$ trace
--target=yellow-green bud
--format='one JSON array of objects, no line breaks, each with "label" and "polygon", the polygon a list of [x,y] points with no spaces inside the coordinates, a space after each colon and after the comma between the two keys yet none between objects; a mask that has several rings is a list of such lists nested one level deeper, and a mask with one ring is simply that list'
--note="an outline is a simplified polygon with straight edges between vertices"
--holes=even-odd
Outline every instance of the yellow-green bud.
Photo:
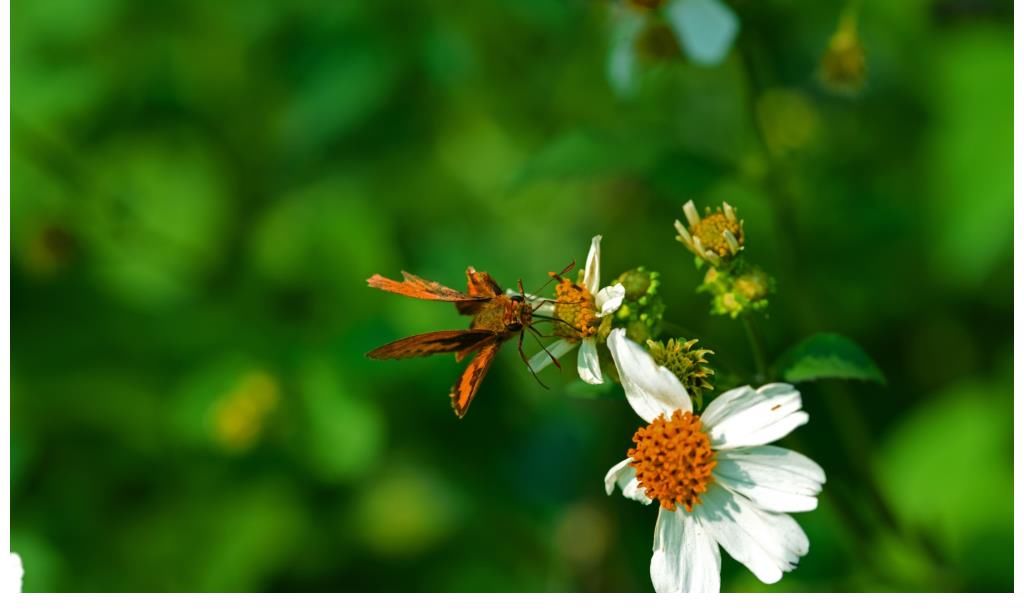
[{"label": "yellow-green bud", "polygon": [[843,15],[836,31],[831,37],[827,48],[821,59],[819,77],[823,85],[830,91],[840,94],[856,94],[862,89],[866,80],[867,69],[864,49],[858,34],[855,14],[850,13]]},{"label": "yellow-green bud", "polygon": [[745,268],[742,272],[737,274],[713,269],[709,270],[702,285],[698,287],[698,292],[709,293],[712,297],[711,313],[717,315],[727,315],[734,319],[745,312],[761,310],[768,306],[767,296],[774,290],[774,280],[758,267]]},{"label": "yellow-green bud", "polygon": [[699,340],[670,339],[666,342],[647,340],[648,351],[657,364],[665,367],[678,377],[690,395],[696,399],[699,407],[702,403],[702,393],[706,390],[714,390],[711,380],[715,371],[708,366],[706,356],[715,354],[710,349],[694,348]]},{"label": "yellow-green bud", "polygon": [[659,335],[665,306],[658,293],[660,274],[656,271],[648,271],[643,266],[620,274],[612,284],[621,283],[625,289],[625,297],[621,306],[615,313],[614,320],[607,328],[603,325],[599,333],[602,340],[613,327],[626,329],[627,336],[636,342],[641,343]]}]

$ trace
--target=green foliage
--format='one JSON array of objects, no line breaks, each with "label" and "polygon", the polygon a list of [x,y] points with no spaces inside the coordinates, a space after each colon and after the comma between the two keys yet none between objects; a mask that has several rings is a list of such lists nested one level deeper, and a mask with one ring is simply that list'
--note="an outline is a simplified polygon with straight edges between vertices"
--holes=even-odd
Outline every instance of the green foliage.
[{"label": "green foliage", "polygon": [[[689,254],[672,240],[682,202],[731,203],[743,214],[746,255],[778,282],[758,329],[771,356],[817,329],[841,329],[867,350],[832,339],[779,366],[790,381],[836,376],[889,381],[888,387],[807,385],[803,403],[814,415],[801,442],[829,476],[819,510],[796,517],[812,537],[811,553],[777,585],[763,586],[732,561],[722,560],[727,590],[1009,590],[1011,381],[1001,374],[1012,353],[1011,135],[1012,29],[1009,10],[917,1],[861,3],[858,31],[868,64],[865,86],[856,97],[823,96],[813,74],[836,26],[839,8],[831,3],[681,1],[670,5],[725,11],[739,21],[733,34],[699,21],[670,28],[666,3],[652,33],[643,17],[624,18],[606,2],[403,3],[311,1],[243,3],[38,0],[11,6],[11,544],[23,558],[28,591],[648,591],[652,510],[603,496],[601,477],[627,450],[637,423],[618,386],[575,383],[575,353],[540,374],[549,391],[536,384],[510,343],[502,349],[465,420],[453,417],[446,393],[464,365],[447,358],[373,362],[364,353],[403,335],[467,325],[453,308],[370,290],[366,278],[405,270],[461,288],[468,264],[532,291],[572,259],[582,265],[591,236],[603,233],[603,284],[639,264],[659,270],[656,300],[630,305],[656,312],[664,337],[697,338],[714,353],[715,392],[752,382],[747,342],[738,322],[710,316]],[[856,468],[870,463],[901,521],[935,541],[942,565],[910,538],[872,520],[873,487]],[[838,445],[828,417],[855,411],[867,420],[864,458]],[[632,335],[652,333],[637,316]]]},{"label": "green foliage", "polygon": [[923,404],[911,416],[893,428],[880,448],[878,462],[887,469],[882,471],[883,485],[901,519],[911,529],[928,535],[941,553],[955,565],[958,578],[942,589],[962,589],[970,581],[997,591],[1010,580],[1013,555],[1013,503],[1003,493],[1012,490],[1012,419],[1008,410],[1014,402],[1003,377],[989,381],[968,381],[954,385]]},{"label": "green foliage", "polygon": [[884,383],[886,378],[872,359],[853,341],[835,333],[820,333],[803,340],[780,357],[776,369],[782,379],[794,383],[832,378],[841,379],[851,379]]}]

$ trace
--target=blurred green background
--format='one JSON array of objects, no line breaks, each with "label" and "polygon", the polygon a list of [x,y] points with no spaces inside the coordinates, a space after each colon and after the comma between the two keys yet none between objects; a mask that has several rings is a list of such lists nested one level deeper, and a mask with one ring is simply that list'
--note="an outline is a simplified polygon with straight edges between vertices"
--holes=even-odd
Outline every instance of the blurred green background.
[{"label": "blurred green background", "polygon": [[448,358],[373,363],[364,352],[399,336],[467,324],[448,305],[411,300],[366,288],[366,277],[406,270],[461,288],[467,264],[491,272],[501,284],[536,286],[572,259],[582,263],[591,235],[603,233],[605,278],[640,264],[661,271],[667,318],[717,352],[712,367],[750,373],[752,362],[741,325],[710,314],[692,258],[673,238],[672,222],[690,197],[702,208],[728,199],[746,220],[748,256],[775,275],[778,291],[760,325],[772,357],[813,332],[834,331],[857,340],[885,372],[887,384],[832,382],[800,385],[812,421],[784,442],[821,462],[829,477],[818,511],[795,516],[811,537],[811,552],[778,585],[764,586],[730,558],[724,560],[722,589],[796,591],[1010,590],[1012,583],[1012,266],[1012,5],[1008,1],[863,1],[857,26],[868,70],[860,91],[835,94],[817,74],[844,3],[729,0],[740,30],[723,62],[699,66],[668,42],[636,52],[639,76],[630,92],[619,91],[607,70],[618,10],[603,1],[410,2],[41,0],[12,2],[12,549],[23,556],[27,591],[647,591],[655,510],[603,492],[602,475],[625,454],[638,420],[620,395],[580,398],[572,369],[544,371],[550,391],[538,387],[510,347],[503,350],[464,421],[453,417],[446,393],[461,369]]}]

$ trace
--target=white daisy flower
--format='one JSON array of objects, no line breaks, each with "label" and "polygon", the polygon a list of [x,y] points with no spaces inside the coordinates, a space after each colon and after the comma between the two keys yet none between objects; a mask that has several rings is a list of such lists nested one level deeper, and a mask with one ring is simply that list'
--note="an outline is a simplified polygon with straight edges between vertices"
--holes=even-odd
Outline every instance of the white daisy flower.
[{"label": "white daisy flower", "polygon": [[[574,283],[567,279],[559,277],[559,282],[555,289],[556,299],[553,304],[546,304],[535,309],[535,313],[551,315],[562,321],[555,326],[555,334],[563,336],[532,358],[529,364],[534,372],[538,372],[579,345],[577,364],[580,378],[588,384],[601,384],[603,380],[597,352],[597,333],[602,318],[612,315],[621,306],[625,296],[625,289],[621,283],[601,288],[600,283],[600,244],[602,237],[598,235],[593,237],[581,283]],[[531,302],[537,298],[530,296]]]},{"label": "white daisy flower", "polygon": [[648,423],[632,437],[636,447],[604,477],[609,496],[617,484],[625,497],[647,504],[656,499],[660,502],[650,570],[656,592],[718,592],[720,588],[720,547],[766,583],[775,583],[808,552],[809,541],[799,525],[787,513],[813,510],[826,475],[815,462],[796,452],[769,445],[808,421],[808,413],[801,411],[801,396],[790,384],[772,383],[756,389],[746,386],[727,391],[710,403],[701,416],[693,414],[689,396],[675,375],[655,362],[641,346],[627,339],[622,329],[611,332],[607,344],[617,367],[630,405]]}]

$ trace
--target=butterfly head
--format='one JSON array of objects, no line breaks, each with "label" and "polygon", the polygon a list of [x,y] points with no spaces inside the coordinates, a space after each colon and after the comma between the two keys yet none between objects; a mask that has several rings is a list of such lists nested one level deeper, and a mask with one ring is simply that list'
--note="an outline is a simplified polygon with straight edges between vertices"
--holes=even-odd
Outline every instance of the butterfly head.
[{"label": "butterfly head", "polygon": [[527,303],[522,295],[512,295],[507,302],[503,319],[507,331],[516,332],[520,331],[525,327],[530,326],[533,320],[533,308]]}]

